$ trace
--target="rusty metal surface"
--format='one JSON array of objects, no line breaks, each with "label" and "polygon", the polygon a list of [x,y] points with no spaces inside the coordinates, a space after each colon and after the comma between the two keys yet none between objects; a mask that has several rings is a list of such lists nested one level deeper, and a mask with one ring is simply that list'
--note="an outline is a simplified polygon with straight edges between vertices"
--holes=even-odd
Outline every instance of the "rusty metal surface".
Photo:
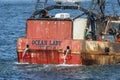
[{"label": "rusty metal surface", "polygon": [[[119,46],[120,48],[120,43],[105,42],[93,41],[76,40],[61,40],[60,39],[61,43],[56,43],[52,45],[49,45],[50,40],[45,40],[49,43],[47,44],[43,42],[42,44],[38,43],[34,44],[31,42],[35,39],[31,39],[19,38],[18,43],[18,49],[17,47],[18,53],[18,58],[21,63],[22,59],[21,57],[23,54],[23,52],[27,44],[29,44],[30,48],[30,50],[29,54],[26,54],[25,58],[24,56],[25,62],[40,64],[58,64],[63,63],[64,60],[63,60],[66,49],[66,46],[68,46],[70,47],[70,51],[67,58],[67,63],[70,64],[116,64],[120,62],[120,53]],[[110,51],[107,55],[105,52],[105,47],[109,47],[110,49]],[[37,46],[50,46],[49,48],[45,48],[39,47]],[[40,40],[42,39],[37,39]],[[57,40],[52,40],[55,41]],[[20,50],[22,51],[19,51]]]},{"label": "rusty metal surface", "polygon": [[29,45],[30,49],[35,50],[56,50],[62,52],[64,52],[65,51],[67,46],[69,46],[71,51],[71,53],[76,54],[80,54],[81,52],[81,48],[82,50],[81,45],[81,41],[79,40],[55,40],[45,39],[47,40],[43,39],[45,40],[39,39],[30,39],[24,38],[20,38],[18,39],[17,50],[24,50],[26,47],[26,45]]},{"label": "rusty metal surface", "polygon": [[58,21],[52,20],[28,20],[27,23],[27,31],[26,35],[27,33],[26,37],[28,38],[32,38],[47,39],[71,39],[72,37],[72,21],[68,20],[70,21],[65,20],[67,21],[57,20]]},{"label": "rusty metal surface", "polygon": [[[110,64],[115,64],[120,63],[120,48],[119,50],[120,46],[120,43],[105,42],[93,41],[83,41],[81,42],[82,44],[82,51],[81,55],[83,63],[84,64],[88,65],[97,64],[103,64],[101,65]],[[107,47],[111,50],[107,53],[105,51],[105,47]]]},{"label": "rusty metal surface", "polygon": [[18,41],[18,49],[25,49],[25,48],[27,44],[29,45],[31,49],[46,50],[46,49],[49,50],[57,50],[61,49],[65,51],[67,46],[69,46],[72,52],[79,52],[83,51],[84,52],[88,52],[94,54],[101,54],[102,52],[102,55],[105,51],[105,47],[108,47],[110,50],[109,54],[110,53],[115,53],[119,54],[120,52],[120,48],[119,50],[120,46],[120,43],[105,42],[93,41],[89,41],[73,40],[58,40],[54,39],[56,40],[45,39],[47,40],[43,39],[45,40],[37,39],[31,39],[19,38]]},{"label": "rusty metal surface", "polygon": [[[22,57],[23,53],[22,52],[18,52],[18,60],[20,63],[23,62],[21,63],[25,62],[23,63],[37,64],[63,64],[64,62],[64,58],[65,54],[64,53],[60,53],[56,51],[48,50],[44,51],[46,50],[41,50],[39,51],[29,51],[24,55],[26,56]],[[81,55],[77,54],[73,54],[69,53],[67,56],[66,60],[66,64],[82,64],[82,62]]]},{"label": "rusty metal surface", "polygon": [[[68,45],[70,48],[70,50],[67,56],[66,61],[67,64],[82,64],[81,53],[80,55],[81,46],[80,48],[81,42],[78,40],[60,40],[60,44],[59,42],[56,42],[51,45],[50,43],[51,39],[50,41],[49,39],[44,41],[46,41],[45,43],[43,40],[39,39],[31,39],[19,38],[18,41],[17,54],[18,52],[18,61],[21,62],[25,62],[37,64],[62,64],[64,61],[65,53],[66,55],[66,49]],[[28,46],[29,44],[29,50],[25,55],[22,59],[22,56],[23,54],[27,44]],[[37,41],[37,42],[32,42],[35,41],[33,40]],[[56,40],[52,40],[53,41],[58,41]],[[38,42],[38,41],[42,41],[41,42]]]},{"label": "rusty metal surface", "polygon": [[119,50],[120,46],[120,43],[116,42],[108,42],[94,41],[83,41],[81,42],[82,44],[82,51],[84,52],[88,52],[94,54],[103,54],[105,51],[105,47],[107,47],[111,50],[110,51],[109,53],[113,54],[111,53],[118,53],[116,54],[120,53],[120,48]]},{"label": "rusty metal surface", "polygon": [[116,54],[111,55],[107,55],[103,54],[105,55],[101,54],[91,54],[87,53],[83,53],[81,54],[82,58],[82,63],[86,65],[100,64],[101,65],[113,64],[117,64],[120,63],[120,55],[114,55]]}]

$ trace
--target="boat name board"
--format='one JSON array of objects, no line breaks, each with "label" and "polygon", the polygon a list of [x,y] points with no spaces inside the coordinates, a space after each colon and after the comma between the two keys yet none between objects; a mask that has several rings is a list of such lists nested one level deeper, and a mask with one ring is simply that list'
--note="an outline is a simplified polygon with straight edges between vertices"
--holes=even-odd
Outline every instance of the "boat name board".
[{"label": "boat name board", "polygon": [[37,48],[42,49],[52,49],[57,47],[55,46],[60,46],[61,45],[61,41],[57,40],[32,40],[32,45],[36,45]]}]

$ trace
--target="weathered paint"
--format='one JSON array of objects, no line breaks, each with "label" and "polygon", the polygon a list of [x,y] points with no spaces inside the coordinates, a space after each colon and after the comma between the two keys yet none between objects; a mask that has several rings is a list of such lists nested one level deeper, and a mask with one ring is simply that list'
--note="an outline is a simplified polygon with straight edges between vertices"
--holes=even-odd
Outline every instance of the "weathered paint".
[{"label": "weathered paint", "polygon": [[82,63],[86,65],[100,64],[104,65],[107,64],[115,64],[120,63],[120,53],[119,55],[113,54],[107,54],[109,55],[103,54],[93,54],[85,53],[80,54],[82,55]]},{"label": "weathered paint", "polygon": [[[82,49],[81,54],[82,59],[82,63],[87,65],[98,64],[103,64],[101,65],[108,64],[116,64],[120,62],[120,51],[119,46],[120,48],[120,43],[107,42],[93,41],[81,41],[82,47],[81,45]],[[105,50],[106,47],[109,48],[109,52],[106,53]]]},{"label": "weathered paint", "polygon": [[[56,51],[46,50],[47,51],[43,50],[39,50],[41,51],[29,51],[24,55],[26,56],[22,57],[23,53],[22,52],[18,52],[18,57],[19,55],[18,60],[18,61],[22,63],[22,62],[26,63],[39,64],[63,64],[64,62],[64,57],[65,53],[60,53]],[[69,53],[67,56],[66,60],[66,64],[82,64],[81,58],[80,54],[73,54]]]},{"label": "weathered paint", "polygon": [[[18,61],[21,62],[25,62],[37,64],[62,64],[64,61],[65,51],[66,53],[66,47],[68,46],[70,47],[70,51],[68,55],[66,60],[67,60],[66,64],[115,64],[120,62],[120,53],[119,46],[120,48],[120,43],[101,42],[97,41],[92,41],[76,40],[59,40],[61,41],[60,45],[44,45],[40,44],[39,46],[52,46],[48,48],[35,47],[39,45],[33,45],[31,41],[35,39],[29,39],[19,38],[18,42],[18,46],[17,50],[18,54]],[[26,52],[25,56],[22,58],[23,53],[25,48],[27,44],[30,46],[30,50]],[[105,47],[111,48],[110,49],[110,50],[107,54],[105,51]],[[46,40],[44,41],[50,42],[50,40]],[[56,41],[58,40],[54,40],[52,41]],[[36,39],[39,40],[41,39]]]},{"label": "weathered paint", "polygon": [[[68,61],[65,63],[70,64],[82,64],[80,50],[81,50],[80,45],[81,45],[79,40],[48,40],[50,39],[46,40],[43,40],[45,41],[38,39],[29,39],[19,38],[18,41],[18,48],[17,48],[19,62],[23,62],[23,61],[25,62],[37,64],[62,64],[64,62],[64,58],[66,51],[66,47],[69,46],[70,48],[70,52],[68,54],[66,60]],[[22,57],[23,55],[24,50],[26,47],[26,45],[29,45],[29,51],[27,51],[24,57]],[[35,44],[34,45],[32,41],[34,41],[32,40],[39,41],[43,41],[42,45],[40,42],[38,44],[38,42]],[[53,41],[57,42],[56,41],[59,43],[52,44],[51,46],[50,42],[52,41]],[[43,42],[46,41],[46,43]],[[60,41],[60,43],[58,42]]]},{"label": "weathered paint", "polygon": [[[69,47],[69,52],[66,58],[66,64],[115,64],[120,62],[120,51],[119,46],[120,48],[120,43],[114,42],[116,43],[111,42],[107,42],[91,41],[81,40],[84,39],[84,31],[86,27],[84,24],[86,23],[86,20],[80,19],[76,19],[75,21],[69,20],[62,20],[56,19],[58,20],[53,19],[47,20],[49,19],[30,20],[30,18],[27,22],[26,38],[19,38],[18,41],[17,47],[18,61],[21,62],[29,63],[34,64],[60,64],[64,63],[64,59],[66,52],[67,47]],[[27,51],[26,52],[25,51],[25,50],[28,44],[29,47]],[[105,50],[106,46],[109,50],[107,53]],[[24,55],[24,51],[25,53]]]},{"label": "weathered paint", "polygon": [[26,35],[27,33],[26,37],[28,38],[32,38],[47,39],[71,39],[72,37],[72,21],[70,20],[64,21],[66,20],[27,20],[27,31]]},{"label": "weathered paint", "polygon": [[67,46],[69,46],[71,51],[74,52],[79,52],[80,54],[81,48],[81,44],[80,40],[54,40],[50,39],[52,40],[48,39],[44,40],[46,39],[43,40],[39,39],[30,39],[24,38],[20,38],[19,37],[18,42],[17,50],[24,50],[26,47],[26,45],[29,45],[30,49],[35,50],[55,50],[60,51],[58,50],[62,51],[60,50],[65,51]]},{"label": "weathered paint", "polygon": [[116,54],[120,53],[120,48],[119,50],[120,46],[120,43],[116,42],[108,42],[94,41],[83,41],[80,43],[84,46],[81,47],[83,48],[82,51],[91,53],[92,54],[104,54],[105,52],[105,48],[108,47],[110,49],[109,54],[116,53]]}]

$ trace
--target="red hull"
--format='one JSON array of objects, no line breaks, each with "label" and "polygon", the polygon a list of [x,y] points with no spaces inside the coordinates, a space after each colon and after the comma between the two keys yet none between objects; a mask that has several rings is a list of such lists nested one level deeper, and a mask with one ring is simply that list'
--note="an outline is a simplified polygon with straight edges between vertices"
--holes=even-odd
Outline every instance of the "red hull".
[{"label": "red hull", "polygon": [[[38,10],[34,11],[31,17],[27,20],[26,27],[26,37],[24,38],[19,38],[18,41],[17,47],[18,61],[21,62],[35,64],[64,64],[62,63],[69,64],[107,64],[116,63],[120,62],[120,56],[118,56],[120,52],[119,48],[120,44],[116,43],[112,43],[115,42],[115,35],[113,35],[114,31],[117,27],[111,27],[113,26],[108,27],[109,23],[111,24],[112,18],[108,19],[106,16],[106,20],[108,20],[107,27],[105,24],[107,24],[100,21],[103,19],[102,17],[98,19],[97,20],[97,16],[90,11],[83,8],[77,3],[75,1],[75,5],[61,5],[61,2],[56,2],[57,4],[49,6],[43,9]],[[80,14],[79,10],[75,17],[72,13],[72,17],[69,13],[58,13],[56,12],[60,10],[55,11],[57,14],[50,16],[48,15],[48,11],[54,10],[52,9],[72,9],[81,10],[85,13],[81,14]],[[109,32],[109,28],[114,28],[112,32],[112,37],[110,33],[110,37],[108,34],[108,38],[107,40],[107,35],[103,35],[104,31],[105,34]],[[99,37],[103,37],[102,38],[101,42],[97,41],[97,37],[98,39]],[[79,18],[84,15],[88,15],[87,16],[83,18]],[[37,4],[36,8],[39,5]],[[87,18],[88,19],[84,19],[84,18]],[[103,34],[99,34],[99,33],[101,33]]]},{"label": "red hull", "polygon": [[[37,41],[37,42],[34,42],[34,45],[33,42],[34,39],[27,39],[19,38],[18,43],[18,50],[17,48],[18,52],[17,50],[18,56],[18,61],[21,62],[25,62],[37,64],[60,64],[64,63],[64,58],[66,54],[66,47],[69,46],[70,48],[70,50],[67,55],[66,60],[66,64],[82,64],[80,50],[81,50],[80,47],[80,41],[78,40],[60,40],[60,44],[59,42],[54,45],[53,43],[53,45],[49,45],[49,43],[51,40],[46,40],[44,41],[48,41],[47,42],[46,46],[44,43],[44,45],[40,44],[40,42],[39,43],[38,45],[38,42],[39,41],[41,41],[38,39],[34,40]],[[29,50],[24,53],[24,51],[26,47],[27,44],[29,44]],[[53,41],[58,41],[56,40],[52,40]]]},{"label": "red hull", "polygon": [[[73,40],[72,37],[72,21],[70,20],[57,20],[57,21],[53,19],[54,20],[50,19],[52,20],[27,20],[27,25],[26,38],[19,38],[18,41],[17,49],[18,57],[18,61],[21,62],[25,62],[37,64],[60,64],[64,63],[64,58],[66,54],[65,52],[66,52],[67,47],[69,47],[69,52],[67,56],[66,57],[66,64],[82,64],[81,57],[81,47],[80,40]],[[25,52],[23,51],[25,50],[27,45],[29,46],[29,50]]]},{"label": "red hull", "polygon": [[[37,64],[63,64],[64,62],[64,55],[66,54],[59,53],[55,51],[39,51],[34,53],[30,52],[27,52],[24,57],[22,55],[24,54],[22,52],[18,52],[18,60],[20,63],[24,63]],[[80,55],[74,54],[74,55],[69,53],[67,56],[66,60],[66,64],[81,64],[82,62],[81,63],[81,59]]]}]

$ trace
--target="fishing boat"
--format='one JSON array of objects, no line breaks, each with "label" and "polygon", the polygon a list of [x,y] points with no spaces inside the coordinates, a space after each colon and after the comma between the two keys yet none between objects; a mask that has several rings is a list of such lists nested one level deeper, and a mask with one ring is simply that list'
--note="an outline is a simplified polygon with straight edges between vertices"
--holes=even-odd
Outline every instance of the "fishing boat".
[{"label": "fishing boat", "polygon": [[[80,64],[84,65],[103,64],[116,64],[120,62],[120,18],[118,15],[114,16],[108,15],[106,16],[104,13],[104,7],[105,0],[97,0],[99,1],[95,3],[97,4],[91,8],[93,9],[87,9],[81,6],[79,0],[65,0],[67,1],[59,0],[55,0],[55,3],[52,5],[47,5],[48,1],[46,0],[37,0],[37,2],[35,6],[35,11],[33,11],[32,15],[27,19],[26,24],[26,37],[24,38],[18,38],[17,49],[18,61],[19,63],[40,64]],[[100,13],[96,13],[94,10],[98,5]]]}]

